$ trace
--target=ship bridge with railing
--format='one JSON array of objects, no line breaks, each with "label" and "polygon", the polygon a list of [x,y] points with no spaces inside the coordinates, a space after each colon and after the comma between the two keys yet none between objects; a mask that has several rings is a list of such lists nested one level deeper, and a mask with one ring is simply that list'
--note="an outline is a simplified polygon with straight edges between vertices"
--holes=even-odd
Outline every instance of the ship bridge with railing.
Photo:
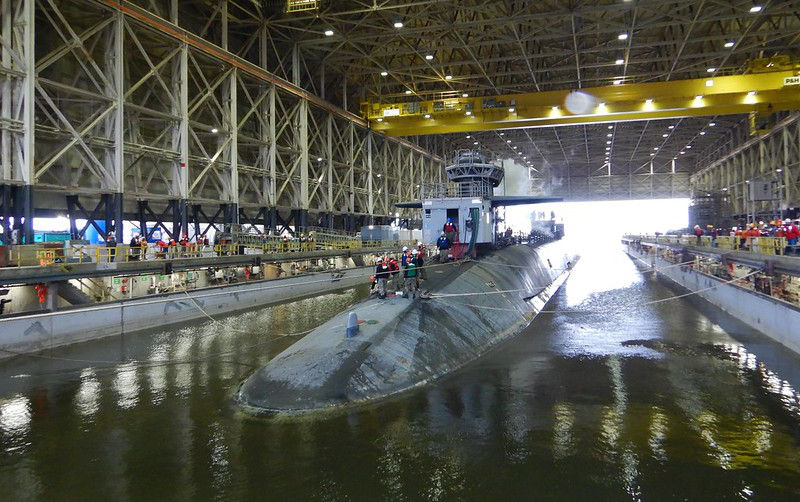
[{"label": "ship bridge with railing", "polygon": [[445,167],[449,182],[421,185],[421,201],[397,203],[397,207],[418,208],[422,210],[423,240],[428,243],[435,242],[448,221],[456,226],[455,241],[461,246],[466,247],[465,251],[471,253],[476,247],[496,245],[498,217],[497,208],[511,205],[534,204],[545,202],[561,201],[560,198],[494,195],[494,191],[504,179],[504,167],[496,162],[489,162],[482,152],[470,150],[459,150],[455,154],[450,164]]}]

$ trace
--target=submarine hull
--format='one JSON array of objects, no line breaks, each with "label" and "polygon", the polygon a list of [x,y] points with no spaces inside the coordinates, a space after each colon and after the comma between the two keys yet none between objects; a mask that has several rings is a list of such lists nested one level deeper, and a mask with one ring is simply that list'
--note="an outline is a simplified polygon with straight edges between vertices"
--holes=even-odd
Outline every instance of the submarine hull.
[{"label": "submarine hull", "polygon": [[[410,300],[399,296],[384,299],[368,299],[331,319],[282,352],[243,382],[238,393],[238,401],[249,411],[299,413],[364,403],[384,398],[424,384],[442,376],[477,358],[494,346],[517,334],[533,320],[566,279],[577,258],[563,242],[557,241],[541,246],[516,245],[493,251],[479,260],[428,266],[421,289],[432,298]],[[345,338],[348,312],[356,312],[361,323],[356,337]]]}]

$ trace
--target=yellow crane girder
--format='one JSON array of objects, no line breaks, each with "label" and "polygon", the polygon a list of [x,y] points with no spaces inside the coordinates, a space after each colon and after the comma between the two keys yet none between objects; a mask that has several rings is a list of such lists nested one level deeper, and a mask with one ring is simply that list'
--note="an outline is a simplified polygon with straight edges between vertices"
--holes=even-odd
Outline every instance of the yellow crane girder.
[{"label": "yellow crane girder", "polygon": [[472,97],[390,103],[362,103],[361,112],[373,129],[391,136],[404,136],[532,127],[588,124],[595,123],[752,113],[767,114],[784,110],[800,109],[800,71],[793,69],[781,71],[766,71],[759,73],[698,79],[614,85],[580,89],[589,96],[590,109],[574,114],[566,109],[565,100],[572,91],[563,90],[493,96]]}]

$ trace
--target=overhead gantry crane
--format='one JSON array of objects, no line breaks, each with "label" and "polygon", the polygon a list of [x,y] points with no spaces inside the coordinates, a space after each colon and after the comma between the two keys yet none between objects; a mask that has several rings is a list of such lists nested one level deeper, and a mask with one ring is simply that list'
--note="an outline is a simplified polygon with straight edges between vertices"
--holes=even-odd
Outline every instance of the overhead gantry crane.
[{"label": "overhead gantry crane", "polygon": [[553,126],[736,114],[766,115],[780,111],[800,109],[800,67],[786,57],[752,61],[746,74],[686,80],[622,84],[580,89],[585,109],[573,114],[564,104],[572,90],[561,90],[493,96],[461,97],[388,103],[364,102],[361,106],[362,115],[374,129],[392,136],[424,135],[487,130]]}]

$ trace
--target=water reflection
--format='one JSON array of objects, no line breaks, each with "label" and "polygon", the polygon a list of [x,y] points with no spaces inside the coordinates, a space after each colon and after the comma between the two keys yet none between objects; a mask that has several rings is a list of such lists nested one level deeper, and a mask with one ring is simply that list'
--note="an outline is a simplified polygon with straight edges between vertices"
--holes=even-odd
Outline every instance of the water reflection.
[{"label": "water reflection", "polygon": [[313,328],[366,294],[363,288],[163,330],[88,343],[50,354],[117,363],[80,364],[67,361],[21,359],[0,363],[0,487],[10,501],[24,498],[152,500],[168,495],[171,500],[250,500],[262,498],[300,500],[519,500],[546,498],[606,500],[674,497],[700,500],[725,498],[796,499],[800,478],[799,359],[740,324],[689,299],[632,309],[621,306],[674,295],[674,291],[642,274],[622,255],[590,256],[581,261],[566,286],[548,307],[558,313],[540,317],[524,333],[466,367],[426,387],[384,403],[308,420],[261,420],[241,415],[230,401],[239,382],[294,341],[277,335]]}]

